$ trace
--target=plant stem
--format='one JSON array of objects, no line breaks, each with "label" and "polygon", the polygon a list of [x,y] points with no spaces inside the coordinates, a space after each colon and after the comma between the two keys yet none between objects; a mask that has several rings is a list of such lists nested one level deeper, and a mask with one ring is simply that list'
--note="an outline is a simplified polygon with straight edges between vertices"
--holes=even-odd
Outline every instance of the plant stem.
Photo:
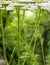
[{"label": "plant stem", "polygon": [[[19,40],[20,42],[19,38],[19,34],[18,37],[18,65],[20,65],[20,58],[19,60],[20,54],[20,47],[19,42],[20,44]],[[20,30],[19,26],[20,28],[20,8],[18,7],[18,34],[20,32],[19,29]]]},{"label": "plant stem", "polygon": [[23,14],[22,23],[22,28],[23,26],[25,14],[25,10],[23,10]]},{"label": "plant stem", "polygon": [[3,13],[2,15],[3,11],[2,9],[1,16],[1,25],[2,33],[2,37],[3,47],[3,51],[6,64],[9,65],[6,57],[6,51],[5,44],[4,33],[3,24],[2,17]]},{"label": "plant stem", "polygon": [[11,55],[10,62],[9,60],[9,65],[11,64],[14,54],[15,50],[16,50],[16,46],[15,46]]},{"label": "plant stem", "polygon": [[43,44],[44,39],[42,37],[41,42],[41,47],[42,53],[43,65],[45,65],[45,60],[44,55]]},{"label": "plant stem", "polygon": [[36,45],[37,37],[34,42],[33,51],[34,54],[35,47]]}]

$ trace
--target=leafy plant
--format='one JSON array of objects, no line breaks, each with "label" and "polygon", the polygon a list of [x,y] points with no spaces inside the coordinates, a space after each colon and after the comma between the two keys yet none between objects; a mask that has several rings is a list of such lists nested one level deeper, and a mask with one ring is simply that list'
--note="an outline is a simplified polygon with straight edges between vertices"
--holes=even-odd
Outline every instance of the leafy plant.
[{"label": "leafy plant", "polygon": [[[49,46],[50,46],[50,45],[48,45],[48,44],[48,40],[49,42],[50,40],[49,34],[50,32],[47,31],[50,30],[50,27],[48,22],[47,22],[50,17],[50,15],[49,15],[47,10],[43,9],[42,10],[40,6],[39,5],[37,10],[30,11],[28,12],[32,12],[33,15],[32,15],[28,17],[26,16],[26,12],[28,11],[24,10],[21,10],[20,7],[16,7],[18,8],[12,11],[8,11],[4,10],[1,11],[0,9],[1,14],[0,12],[0,27],[1,31],[0,36],[0,40],[3,42],[1,43],[0,44],[4,45],[3,46],[3,50],[4,58],[6,62],[6,65],[46,65],[46,61],[47,63],[48,65],[50,64],[49,62],[50,59],[48,57],[50,53],[49,52],[49,51],[50,47],[47,48],[47,46]],[[47,40],[46,40],[45,36],[45,32],[46,32],[48,36],[47,35]],[[46,44],[46,48],[45,45],[45,43]],[[48,51],[48,52],[46,51],[47,49]],[[47,62],[46,60],[47,60],[49,61]],[[46,42],[47,41],[47,43],[44,42]],[[47,52],[47,54],[45,53]],[[4,23],[6,24],[3,24]]]}]

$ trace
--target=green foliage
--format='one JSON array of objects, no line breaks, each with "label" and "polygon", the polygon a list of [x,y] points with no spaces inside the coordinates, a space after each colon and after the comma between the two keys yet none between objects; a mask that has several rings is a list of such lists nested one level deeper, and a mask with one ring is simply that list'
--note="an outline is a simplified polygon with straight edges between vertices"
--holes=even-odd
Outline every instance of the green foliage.
[{"label": "green foliage", "polygon": [[[28,11],[30,12],[34,15],[28,16],[26,15],[26,11],[24,11],[24,12],[19,10],[19,8],[16,12],[16,10],[12,11],[5,11],[4,13],[4,10],[2,15],[1,14],[0,16],[3,16],[1,18],[0,25],[1,31],[2,29],[2,34],[0,32],[0,42],[1,40],[2,42],[3,43],[0,43],[1,44],[5,47],[3,47],[4,52],[3,52],[5,57],[6,65],[46,65],[45,61],[46,62],[48,63],[48,65],[50,64],[49,61],[50,59],[49,60],[50,56],[49,58],[50,54],[49,56],[50,52],[49,48],[50,50],[50,45],[49,43],[48,45],[48,41],[50,41],[50,35],[49,37],[50,33],[50,32],[47,32],[47,36],[48,34],[47,39],[47,40],[46,39],[43,35],[44,35],[45,31],[49,29],[47,28],[50,28],[49,23],[50,19],[49,21],[50,15],[49,16],[48,11],[40,8],[37,8],[39,9],[32,11]],[[47,41],[47,47],[49,45],[49,46],[48,48],[44,46],[45,44],[45,40],[46,42]],[[44,52],[44,48],[45,49],[49,50],[48,51],[48,52],[45,50]],[[47,54],[45,54],[45,51],[47,52]],[[1,39],[1,35],[2,36],[2,40]],[[5,18],[7,20],[4,20]],[[5,24],[6,25],[3,24],[4,22]],[[8,52],[9,49],[10,52]],[[48,62],[46,61],[47,59],[48,61]],[[4,19],[3,18],[4,16]]]}]

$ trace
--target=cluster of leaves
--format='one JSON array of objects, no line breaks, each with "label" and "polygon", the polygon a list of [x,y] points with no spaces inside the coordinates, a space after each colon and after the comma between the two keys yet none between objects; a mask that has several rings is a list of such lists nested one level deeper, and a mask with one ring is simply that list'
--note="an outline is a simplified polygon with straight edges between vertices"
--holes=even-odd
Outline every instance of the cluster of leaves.
[{"label": "cluster of leaves", "polygon": [[[50,39],[50,35],[49,37],[50,31],[49,32],[50,27],[50,23],[49,25],[50,21],[49,18],[50,16],[48,11],[40,8],[39,6],[37,10],[30,11],[34,14],[30,16],[26,16],[26,12],[28,11],[23,11],[25,12],[21,11],[18,10],[17,12],[16,10],[12,11],[4,11],[0,16],[2,16],[2,20],[1,22],[0,20],[0,24],[3,23],[3,28],[1,24],[0,26],[1,31],[0,36],[0,42],[1,40],[0,45],[2,44],[3,45],[4,43],[4,48],[3,48],[5,52],[5,57],[6,55],[5,61],[8,63],[5,65],[47,65],[45,64],[49,65],[50,63],[49,64],[50,50],[49,52],[50,48],[50,44],[49,43]],[[4,39],[4,40],[1,39],[4,37]],[[3,37],[3,34],[5,35]],[[4,33],[2,34],[3,31]],[[1,17],[0,19],[1,20]],[[4,55],[4,52],[3,53]]]}]

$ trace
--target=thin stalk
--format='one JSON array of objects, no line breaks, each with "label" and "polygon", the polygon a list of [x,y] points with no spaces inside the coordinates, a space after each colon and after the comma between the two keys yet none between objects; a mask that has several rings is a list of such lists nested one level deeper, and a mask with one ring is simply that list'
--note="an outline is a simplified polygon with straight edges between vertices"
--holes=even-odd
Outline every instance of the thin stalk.
[{"label": "thin stalk", "polygon": [[24,20],[25,14],[25,10],[23,10],[23,14],[22,21],[22,29],[23,27]]},{"label": "thin stalk", "polygon": [[34,38],[34,33],[33,35],[29,44],[30,44],[30,47]]},{"label": "thin stalk", "polygon": [[25,10],[23,10],[23,14],[21,24],[22,36],[23,38],[23,26],[25,14]]},{"label": "thin stalk", "polygon": [[38,24],[40,24],[41,20],[40,22],[41,11],[42,11],[40,6],[38,6],[39,11],[39,15],[37,21]]},{"label": "thin stalk", "polygon": [[[20,29],[20,8],[18,6],[18,33],[21,31],[19,31]],[[19,60],[20,54],[20,49],[19,42],[20,44],[19,36],[18,34],[18,64],[19,65],[20,65],[20,58]]]},{"label": "thin stalk", "polygon": [[36,45],[37,37],[34,42],[33,51],[34,54],[35,47]]},{"label": "thin stalk", "polygon": [[41,42],[41,47],[42,53],[43,65],[45,65],[45,60],[44,55],[43,44],[44,39],[42,37]]},{"label": "thin stalk", "polygon": [[2,37],[3,47],[3,51],[6,64],[9,65],[6,57],[6,51],[5,44],[4,33],[3,25],[2,16],[3,11],[2,9],[1,16],[1,25],[2,33]]},{"label": "thin stalk", "polygon": [[[25,10],[23,10],[23,14],[22,21],[21,27],[22,25],[22,29],[23,31],[23,26],[25,14]],[[23,61],[23,64],[21,65],[25,65],[25,63],[26,57]],[[22,36],[23,38],[23,34],[22,32]]]},{"label": "thin stalk", "polygon": [[15,50],[16,50],[16,46],[15,46],[11,55],[10,62],[9,60],[9,65],[11,64],[14,54]]}]

